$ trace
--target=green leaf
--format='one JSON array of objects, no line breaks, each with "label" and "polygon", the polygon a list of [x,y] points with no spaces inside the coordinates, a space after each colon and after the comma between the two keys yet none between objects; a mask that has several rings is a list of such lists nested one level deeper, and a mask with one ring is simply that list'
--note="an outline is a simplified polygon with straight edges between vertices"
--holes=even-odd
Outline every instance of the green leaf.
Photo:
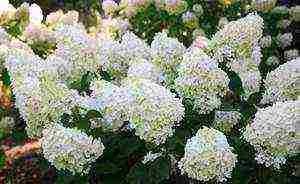
[{"label": "green leaf", "polygon": [[164,180],[169,178],[170,170],[170,162],[168,158],[162,158],[164,157],[160,158],[159,158],[152,162],[148,164],[144,164],[140,162],[139,162],[132,168],[127,176],[127,181],[131,184],[145,184],[143,183],[152,184],[157,184]]},{"label": "green leaf", "polygon": [[112,174],[117,172],[120,171],[120,167],[119,169],[118,166],[113,163],[109,162],[110,161],[106,161],[102,163],[97,164],[99,163],[97,163],[95,167],[95,171],[98,173],[107,174]]},{"label": "green leaf", "polygon": [[5,155],[4,154],[0,152],[0,169],[2,169],[4,167],[5,163]]}]

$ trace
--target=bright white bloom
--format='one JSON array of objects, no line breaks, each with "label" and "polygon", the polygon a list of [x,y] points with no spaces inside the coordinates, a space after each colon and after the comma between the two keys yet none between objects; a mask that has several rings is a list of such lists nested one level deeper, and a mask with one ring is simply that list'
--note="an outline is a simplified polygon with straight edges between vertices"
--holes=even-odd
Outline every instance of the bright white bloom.
[{"label": "bright white bloom", "polygon": [[284,49],[284,48],[288,47],[292,44],[293,38],[293,37],[292,33],[285,33],[283,34],[279,34],[277,37],[278,43],[279,41],[279,46]]},{"label": "bright white bloom", "polygon": [[251,59],[249,58],[250,59],[240,60],[236,60],[228,65],[230,67],[232,71],[236,72],[239,76],[241,80],[243,89],[244,89],[244,97],[247,98],[253,93],[258,92],[260,87],[261,77],[258,67],[258,64]]},{"label": "bright white bloom", "polygon": [[207,114],[216,109],[220,107],[222,103],[220,97],[215,94],[208,93],[204,93],[199,96],[195,96],[194,99],[194,107],[193,107],[195,111],[199,112],[199,114]]},{"label": "bright white bloom", "polygon": [[201,49],[203,49],[207,48],[209,40],[205,37],[200,35],[199,36],[198,35],[192,44],[191,47],[197,47]]},{"label": "bright white bloom", "polygon": [[134,104],[131,104],[130,109],[127,113],[130,118],[130,122],[134,127],[136,131],[136,135],[148,142],[154,143],[158,145],[164,143],[168,137],[172,136],[174,131],[173,128],[182,120],[184,113],[184,108],[182,104],[180,99],[176,98],[173,94],[164,87],[157,84],[149,80],[140,78],[128,78],[122,85],[126,92],[134,97]]},{"label": "bright white bloom", "polygon": [[[12,78],[12,90],[16,97],[16,106],[19,110],[21,115],[26,122],[26,130],[29,137],[41,137],[41,132],[46,125],[54,121],[58,121],[60,117],[63,113],[70,113],[70,110],[75,104],[73,99],[79,97],[76,91],[68,89],[65,85],[54,81],[59,78],[57,72],[51,72],[51,68],[43,67],[43,61],[36,56],[19,49],[12,49],[6,60],[5,64]],[[58,71],[55,65],[53,71]]]},{"label": "bright white bloom", "polygon": [[56,42],[56,36],[54,32],[46,27],[44,24],[33,24],[31,23],[27,25],[23,33],[22,32],[22,36],[26,39],[27,43],[32,44],[32,43],[41,42],[45,42],[55,44]]},{"label": "bright white bloom", "polygon": [[157,153],[152,153],[152,151],[151,151],[146,154],[148,155],[145,155],[142,161],[143,164],[147,164],[147,163],[155,161],[156,159],[162,156],[162,153],[161,152]]},{"label": "bright white bloom", "polygon": [[241,117],[241,114],[237,111],[216,111],[215,113],[214,128],[218,129],[218,130],[223,132],[225,133],[229,133],[236,124],[238,124],[239,121]]},{"label": "bright white bloom", "polygon": [[97,41],[89,36],[84,29],[85,28],[78,25],[65,25],[57,28],[55,32],[58,36],[59,41],[56,46],[57,48],[54,53],[54,55],[68,61],[71,68],[71,74],[68,78],[72,80],[76,80],[80,79],[82,75],[89,71],[91,72],[95,72],[99,69],[101,64],[100,59],[99,50],[97,45]]},{"label": "bright white bloom", "polygon": [[231,148],[228,143],[226,137],[223,133],[216,130],[205,127],[198,130],[197,134],[193,137],[187,141],[184,157],[179,161],[178,166],[182,174],[186,174],[191,178],[202,181],[207,181],[215,179],[220,182],[224,182],[231,177],[231,173],[234,167],[237,160],[237,156],[233,153]]},{"label": "bright white bloom", "polygon": [[130,77],[135,77],[148,79],[154,82],[158,83],[160,82],[160,78],[161,72],[159,68],[155,65],[148,61],[144,59],[137,59],[139,60],[135,60],[131,61],[130,66],[128,70],[127,76]]},{"label": "bright white bloom", "polygon": [[66,128],[58,124],[54,124],[43,130],[43,136],[41,140],[42,146],[42,151],[45,158],[54,166],[59,170],[67,170],[73,173],[87,174],[90,168],[90,164],[103,154],[104,146],[100,139],[95,139],[76,129]]},{"label": "bright white bloom", "polygon": [[100,32],[96,35],[101,39],[115,39],[122,36],[123,34],[127,32],[130,26],[130,24],[128,20],[126,19],[121,19],[120,17],[114,18],[109,17],[101,20]]},{"label": "bright white bloom", "polygon": [[124,123],[124,122],[129,120],[128,113],[130,107],[133,103],[133,97],[124,90],[117,86],[103,80],[95,81],[92,85],[91,89],[92,93],[91,95],[94,99],[93,103],[88,105],[87,108],[94,109],[99,111],[103,113],[103,118],[93,121],[98,126],[102,126],[106,130],[117,131]]},{"label": "bright white bloom", "polygon": [[1,20],[0,21],[0,26],[3,22],[4,23],[8,20],[12,19],[15,15],[16,10],[12,4],[10,4],[8,0],[0,0],[0,16]]},{"label": "bright white bloom", "polygon": [[29,8],[29,18],[30,22],[36,24],[40,24],[42,22],[43,18],[43,14],[42,10],[38,5],[34,3],[35,4],[32,4]]},{"label": "bright white bloom", "polygon": [[217,58],[219,62],[223,62],[225,58],[227,62],[237,58],[250,58],[257,46],[258,42],[262,36],[263,30],[263,19],[259,15],[255,14],[250,14],[245,17],[237,20],[238,21],[232,21],[225,25],[223,29],[219,30],[214,36],[211,43],[211,50],[213,55]]},{"label": "bright white bloom", "polygon": [[185,51],[185,46],[181,43],[175,38],[168,37],[166,32],[162,32],[156,34],[151,44],[151,50],[153,58],[153,62],[163,69],[163,70],[167,72],[171,72],[175,69],[177,65],[181,63],[182,57]]},{"label": "bright white bloom", "polygon": [[133,56],[133,53],[125,53],[127,52],[123,49],[128,49],[122,46],[119,42],[112,40],[106,40],[102,42],[101,41],[98,52],[100,53],[99,58],[99,62],[103,71],[107,71],[114,79],[121,79],[125,77],[127,73],[129,65],[130,58],[126,58],[126,56],[129,57]]},{"label": "bright white bloom", "polygon": [[254,120],[251,124],[247,126],[245,131],[243,134],[244,139],[254,146],[257,152],[256,159],[259,163],[263,164],[268,167],[272,166],[276,168],[280,168],[280,166],[286,162],[286,157],[299,153],[300,148],[299,145],[299,132],[296,131],[296,127],[299,127],[300,109],[300,100],[296,101],[278,102],[271,106],[263,109],[259,109],[255,116]]},{"label": "bright white bloom", "polygon": [[151,53],[150,48],[145,41],[141,39],[137,36],[131,32],[127,32],[122,36],[121,47],[122,47],[120,55],[121,55],[127,60],[135,60],[140,58],[150,60],[151,58]]},{"label": "bright white bloom", "polygon": [[195,47],[189,51],[184,54],[182,62],[178,68],[178,77],[175,82],[178,92],[183,96],[191,98],[196,98],[199,102],[203,102],[207,100],[211,100],[211,102],[206,102],[206,104],[211,104],[209,107],[205,105],[199,104],[200,106],[196,108],[201,112],[206,112],[205,108],[211,109],[211,105],[213,107],[220,103],[211,103],[221,101],[216,99],[224,96],[228,88],[229,80],[225,72],[218,68],[217,62],[204,53],[201,49]]},{"label": "bright white bloom", "polygon": [[281,65],[273,71],[269,73],[264,81],[266,90],[263,96],[261,103],[265,104],[268,103],[273,103],[278,101],[295,100],[296,100],[299,95],[300,89],[299,90],[300,76],[300,58],[298,58]]}]

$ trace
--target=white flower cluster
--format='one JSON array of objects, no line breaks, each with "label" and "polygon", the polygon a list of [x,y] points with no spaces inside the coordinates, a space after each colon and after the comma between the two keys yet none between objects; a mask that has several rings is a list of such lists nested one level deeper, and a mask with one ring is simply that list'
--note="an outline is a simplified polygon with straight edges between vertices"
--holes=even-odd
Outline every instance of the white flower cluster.
[{"label": "white flower cluster", "polygon": [[300,109],[300,101],[276,102],[273,106],[258,110],[252,123],[246,127],[246,129],[243,135],[244,139],[254,146],[257,152],[256,157],[257,162],[264,165],[268,167],[280,168],[280,166],[286,162],[286,157],[299,153],[300,148],[299,145],[299,132],[296,131],[297,127],[299,127]]},{"label": "white flower cluster", "polygon": [[60,116],[61,115],[66,112],[70,112],[70,110],[74,105],[74,99],[78,94],[74,91],[69,89],[62,83],[58,83],[59,73],[60,62],[56,66],[51,59],[45,61],[32,54],[20,49],[10,49],[5,65],[9,72],[12,79],[12,90],[16,97],[16,106],[19,108],[21,116],[26,120],[27,125],[26,129],[27,133],[30,137],[41,137],[41,132],[45,126],[53,121],[57,121]]},{"label": "white flower cluster", "polygon": [[7,44],[11,41],[11,37],[5,30],[5,28],[4,30],[1,26],[0,29],[0,46],[2,44],[6,45]]},{"label": "white flower cluster", "polygon": [[127,19],[123,19],[119,17],[114,18],[110,17],[104,19],[102,19],[99,26],[99,32],[96,33],[97,37],[98,37],[105,40],[106,39],[114,39],[118,38],[128,31],[130,25]]},{"label": "white flower cluster", "polygon": [[[105,71],[108,71],[114,79],[120,82],[120,80],[126,77],[127,73],[131,75],[141,75],[141,71],[143,74],[144,72],[138,69],[132,68],[137,65],[137,61],[141,60],[145,64],[154,65],[150,63],[151,59],[151,55],[150,48],[146,43],[131,32],[126,32],[122,37],[121,43],[115,40],[106,40],[99,43],[99,49],[98,51],[100,56],[99,60],[101,68]],[[142,65],[138,67],[143,70],[142,66]],[[132,73],[136,71],[136,74]],[[130,69],[129,71],[129,67],[131,67]]]},{"label": "white flower cluster", "polygon": [[128,70],[127,76],[130,77],[135,77],[148,79],[154,82],[159,83],[161,79],[160,78],[162,73],[159,67],[148,61],[144,59],[139,59],[141,60],[134,60],[132,61]]},{"label": "white flower cluster", "polygon": [[266,90],[263,96],[263,98],[261,102],[262,104],[271,103],[278,102],[276,101],[296,100],[299,95],[300,72],[300,59],[299,57],[282,65],[281,65],[273,71],[269,73],[264,81]]},{"label": "white flower cluster", "polygon": [[236,72],[239,76],[241,80],[244,91],[245,92],[244,97],[247,98],[253,93],[256,92],[258,92],[260,87],[261,77],[260,72],[258,68],[258,64],[254,63],[252,59],[248,58],[243,60],[244,59],[237,60],[229,64],[230,67],[232,71]]},{"label": "white flower cluster", "polygon": [[45,158],[53,165],[59,170],[67,170],[73,173],[88,174],[90,167],[90,163],[94,162],[98,157],[102,155],[104,150],[104,146],[100,139],[94,139],[79,130],[75,129],[66,128],[58,124],[54,124],[43,130],[43,136],[41,140],[42,146],[42,151]]},{"label": "white flower cluster", "polygon": [[255,49],[258,45],[259,41],[262,36],[263,28],[263,19],[258,15],[254,14],[250,14],[245,17],[237,20],[238,21],[232,21],[226,24],[223,29],[219,30],[213,37],[211,47],[212,45],[212,53],[218,60],[222,62],[225,58],[229,61],[236,59],[245,58],[251,58]]},{"label": "white flower cluster", "polygon": [[169,90],[164,87],[149,80],[140,78],[128,78],[122,85],[126,92],[131,95],[134,99],[134,103],[129,107],[128,115],[130,123],[132,124],[136,131],[135,133],[142,139],[154,143],[158,145],[164,143],[168,137],[172,136],[174,131],[174,127],[181,121],[184,115],[184,108],[182,104],[180,99],[176,98]]},{"label": "white flower cluster", "polygon": [[174,71],[178,65],[179,64],[181,63],[182,57],[185,51],[185,46],[181,43],[175,38],[172,38],[168,37],[166,32],[160,32],[162,33],[157,33],[153,39],[154,39],[151,44],[151,53],[153,57],[154,63],[161,67],[165,72]]},{"label": "white flower cluster", "polygon": [[180,99],[177,98],[164,87],[150,80],[142,78],[130,77],[125,79],[120,87],[117,86],[105,81],[95,81],[91,89],[93,90],[91,98],[87,98],[80,103],[82,107],[89,109],[94,109],[102,112],[104,118],[94,120],[94,124],[97,126],[102,126],[104,129],[114,131],[118,130],[126,121],[129,122],[131,127],[135,129],[136,135],[148,142],[154,143],[158,145],[164,143],[168,137],[172,136],[174,131],[173,128],[180,122],[184,115],[184,108]]},{"label": "white flower cluster", "polygon": [[225,17],[221,17],[219,20],[218,24],[218,28],[221,29],[223,29],[225,25],[229,23],[229,20]]},{"label": "white flower cluster", "polygon": [[207,55],[200,49],[195,47],[189,51],[184,54],[182,63],[178,66],[178,77],[175,82],[177,88],[181,95],[187,97],[193,98],[196,100],[195,105],[200,105],[196,107],[201,113],[207,113],[220,106],[219,98],[224,96],[228,87],[229,80],[225,72],[218,68],[218,63]]},{"label": "white flower cluster", "polygon": [[[259,16],[255,14],[250,14],[245,17],[228,23],[220,30],[215,34],[211,41],[209,45],[209,50],[213,56],[219,62],[225,62],[229,68],[231,70],[237,73],[241,79],[243,85],[244,93],[245,91],[244,97],[247,98],[253,93],[259,91],[259,89],[261,78],[260,73],[258,67],[261,61],[262,55],[260,47],[261,43],[258,42],[262,36],[263,28],[263,19]],[[269,42],[269,38],[265,38],[267,40],[262,42]],[[267,45],[270,43],[263,43],[263,45]]]},{"label": "white flower cluster", "polygon": [[102,8],[104,11],[105,15],[111,15],[118,9],[118,5],[115,1],[111,0],[104,0],[102,3]]},{"label": "white flower cluster", "polygon": [[28,3],[24,3],[19,7],[17,9],[11,4],[10,4],[8,0],[3,0],[5,1],[1,1],[0,16],[0,25],[7,25],[5,24],[9,23],[14,20],[18,20],[23,23],[28,22],[29,22],[29,9],[30,7]]},{"label": "white flower cluster", "polygon": [[231,177],[231,173],[234,167],[237,160],[237,156],[233,153],[231,148],[228,143],[226,137],[223,133],[216,130],[205,127],[198,130],[197,134],[193,137],[187,141],[184,157],[179,161],[178,166],[180,169],[182,174],[187,174],[191,178],[196,179],[202,181],[207,181],[216,180],[219,182],[223,182]]},{"label": "white flower cluster", "polygon": [[50,29],[43,24],[31,24],[27,25],[23,33],[22,34],[23,37],[29,44],[43,42],[52,43],[52,44],[56,43],[57,39],[54,31]]},{"label": "white flower cluster", "polygon": [[121,53],[124,53],[123,48],[118,41],[112,40],[107,40],[101,44],[99,50],[100,56],[99,60],[101,63],[102,70],[106,71],[117,80],[119,80],[125,77],[129,66],[129,62],[128,59]]},{"label": "white flower cluster", "polygon": [[[124,122],[129,120],[127,113],[133,101],[132,97],[123,89],[119,87],[108,82],[101,80],[103,81],[95,81],[91,87],[92,91],[93,91],[91,95],[94,99],[94,105],[90,106],[94,109],[98,110],[103,113],[103,118],[94,121],[98,125],[96,126],[101,126],[105,129],[114,131],[119,129],[124,123]],[[89,107],[89,105],[86,106]]]},{"label": "white flower cluster", "polygon": [[237,111],[216,111],[215,114],[215,119],[213,124],[214,128],[225,133],[229,133],[236,124],[238,124],[239,121],[241,117],[241,114]]},{"label": "white flower cluster", "polygon": [[57,49],[52,53],[56,56],[61,58],[67,62],[69,66],[70,74],[66,80],[76,80],[80,79],[81,75],[88,71],[92,72],[96,72],[101,66],[99,50],[97,47],[97,41],[89,36],[81,25],[64,25],[59,27],[55,30],[55,34],[59,35],[58,38],[59,40],[56,46]]},{"label": "white flower cluster", "polygon": [[126,58],[128,60],[133,60],[137,58],[141,58],[143,59],[150,60],[152,58],[150,48],[145,41],[141,39],[131,32],[127,32],[122,36],[121,47],[123,48],[121,53],[125,59]]}]

